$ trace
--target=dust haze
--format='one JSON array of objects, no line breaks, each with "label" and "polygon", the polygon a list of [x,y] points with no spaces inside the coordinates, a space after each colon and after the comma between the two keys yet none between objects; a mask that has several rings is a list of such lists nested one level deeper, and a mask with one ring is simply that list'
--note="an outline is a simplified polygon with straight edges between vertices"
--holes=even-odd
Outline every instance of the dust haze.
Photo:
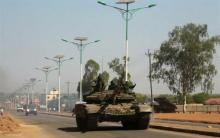
[{"label": "dust haze", "polygon": [[0,92],[5,92],[3,93],[7,92],[8,84],[7,86],[8,82],[8,76],[7,71],[5,71],[0,65]]}]

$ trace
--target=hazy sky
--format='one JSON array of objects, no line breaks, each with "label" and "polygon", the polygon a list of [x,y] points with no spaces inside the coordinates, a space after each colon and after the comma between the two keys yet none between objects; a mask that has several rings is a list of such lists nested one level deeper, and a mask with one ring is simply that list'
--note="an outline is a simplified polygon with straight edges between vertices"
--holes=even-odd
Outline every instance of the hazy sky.
[{"label": "hazy sky", "polygon": [[[66,58],[74,57],[74,60],[65,62],[62,66],[62,90],[66,92],[66,86],[65,82],[68,81],[74,82],[71,86],[71,92],[76,92],[76,87],[79,80],[79,52],[75,46],[63,43],[60,39],[63,38],[70,40],[77,36],[87,36],[90,41],[99,39],[101,42],[88,46],[84,51],[84,63],[91,58],[95,60],[101,65],[103,57],[103,64],[104,70],[108,70],[112,76],[113,72],[107,69],[107,63],[116,57],[120,57],[124,56],[125,50],[125,23],[117,10],[97,4],[95,0],[0,0],[0,91],[4,91],[11,92],[20,87],[32,77],[35,77],[43,81],[37,83],[35,91],[40,92],[44,91],[44,80],[45,78],[43,73],[34,69],[36,67],[41,67],[48,65],[55,67],[55,63],[45,60],[44,57],[53,57],[58,54],[64,54]],[[172,30],[175,26],[181,26],[188,23],[204,24],[208,24],[208,29],[210,36],[220,34],[220,0],[139,0],[135,3],[131,5],[132,8],[145,6],[146,4],[157,3],[156,7],[139,11],[135,14],[133,18],[129,23],[129,56],[131,60],[129,63],[129,70],[136,85],[135,91],[149,94],[149,82],[147,78],[148,70],[148,59],[145,55],[148,49],[154,50],[159,48],[161,43],[168,39],[168,32]],[[170,93],[166,86],[155,82],[153,86],[155,93]],[[50,88],[57,87],[57,71],[53,71],[49,77],[49,84]],[[214,92],[220,92],[220,77],[219,73],[215,78],[215,88]],[[218,70],[220,73],[220,50],[218,47],[215,62]],[[114,5],[115,0],[104,0],[109,3]]]}]

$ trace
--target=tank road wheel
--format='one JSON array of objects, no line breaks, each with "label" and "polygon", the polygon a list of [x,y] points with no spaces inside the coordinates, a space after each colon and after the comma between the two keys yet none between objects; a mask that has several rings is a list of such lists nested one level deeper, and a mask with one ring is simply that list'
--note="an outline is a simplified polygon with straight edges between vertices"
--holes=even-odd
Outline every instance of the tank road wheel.
[{"label": "tank road wheel", "polygon": [[75,110],[76,116],[76,120],[77,128],[82,131],[84,131],[86,129],[86,125],[87,111],[83,108],[85,107],[79,107],[81,108],[76,108],[76,112]]},{"label": "tank road wheel", "polygon": [[91,114],[87,115],[87,123],[86,121],[87,125],[86,123],[87,127],[87,130],[92,130],[96,129],[98,125],[97,120],[97,115],[95,114]]},{"label": "tank road wheel", "polygon": [[77,117],[76,115],[76,121],[77,127],[79,130],[84,131],[86,128],[86,120],[85,122],[86,119],[81,117]]},{"label": "tank road wheel", "polygon": [[136,126],[135,122],[127,119],[123,120],[121,122],[124,128],[127,129],[135,129],[136,127]]},{"label": "tank road wheel", "polygon": [[138,129],[142,130],[143,129],[147,129],[149,128],[150,120],[150,113],[143,113],[145,114],[140,114],[136,117],[137,118],[132,120],[126,119],[121,121],[124,128],[127,129]]},{"label": "tank road wheel", "polygon": [[87,115],[85,118],[81,117],[76,117],[76,121],[78,129],[82,131],[89,130],[93,130],[97,128],[97,115],[93,115],[93,114],[91,115]]},{"label": "tank road wheel", "polygon": [[150,113],[144,113],[146,114],[141,114],[138,120],[137,121],[137,128],[140,129],[148,129],[150,124]]}]

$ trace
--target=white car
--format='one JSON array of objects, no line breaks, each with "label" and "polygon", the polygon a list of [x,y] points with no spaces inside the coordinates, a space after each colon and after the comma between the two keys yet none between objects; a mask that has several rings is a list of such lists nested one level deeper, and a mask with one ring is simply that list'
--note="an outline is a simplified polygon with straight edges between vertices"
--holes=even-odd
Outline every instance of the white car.
[{"label": "white car", "polygon": [[18,106],[17,108],[17,112],[24,112],[24,108],[22,106]]}]

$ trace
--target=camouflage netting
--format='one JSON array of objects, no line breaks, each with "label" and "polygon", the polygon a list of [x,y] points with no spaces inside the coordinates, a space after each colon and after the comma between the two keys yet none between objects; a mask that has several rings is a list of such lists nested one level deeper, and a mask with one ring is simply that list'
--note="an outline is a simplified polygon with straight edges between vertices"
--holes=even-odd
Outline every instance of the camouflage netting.
[{"label": "camouflage netting", "polygon": [[86,97],[86,102],[90,103],[94,102],[95,103],[107,102],[108,103],[117,103],[126,102],[130,102],[135,100],[135,96],[131,94],[123,93],[118,92],[120,93],[118,93],[112,90],[107,90],[109,91],[97,92],[93,93],[90,95]]},{"label": "camouflage netting", "polygon": [[114,115],[131,115],[135,114],[135,110],[130,108],[131,105],[109,105],[105,110],[105,114]]}]

